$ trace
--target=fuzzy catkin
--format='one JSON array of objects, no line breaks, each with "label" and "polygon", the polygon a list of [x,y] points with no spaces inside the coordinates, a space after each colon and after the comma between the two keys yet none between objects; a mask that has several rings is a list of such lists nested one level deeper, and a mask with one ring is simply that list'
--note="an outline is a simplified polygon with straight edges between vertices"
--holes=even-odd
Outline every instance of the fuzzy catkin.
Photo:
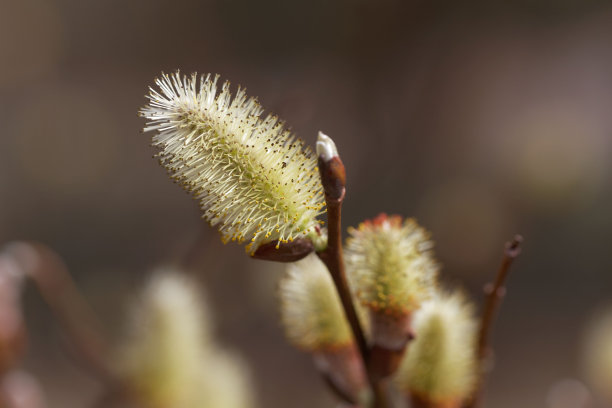
[{"label": "fuzzy catkin", "polygon": [[203,408],[250,408],[254,406],[252,389],[246,366],[239,357],[220,348],[213,339],[207,309],[197,285],[186,277],[173,270],[157,271],[144,289],[140,299],[133,307],[129,329],[131,334],[119,350],[117,361],[117,372],[139,399],[152,408],[184,407]]},{"label": "fuzzy catkin", "polygon": [[382,214],[374,219],[361,223],[358,228],[349,228],[349,237],[346,242],[346,260],[348,276],[357,297],[363,305],[375,311],[393,315],[405,315],[418,308],[421,303],[429,298],[436,285],[438,268],[431,249],[434,245],[429,239],[429,234],[412,219],[403,220],[400,216],[389,216]]},{"label": "fuzzy catkin", "polygon": [[396,378],[396,383],[400,389],[433,402],[460,401],[470,395],[475,385],[477,372],[476,333],[477,326],[472,306],[460,292],[450,293],[437,292],[431,300],[426,301],[414,315],[413,327],[416,337],[409,346]]},{"label": "fuzzy catkin", "polygon": [[340,300],[330,275],[322,261],[316,255],[312,254],[302,260],[288,265],[285,274],[279,285],[281,317],[288,339],[298,347],[308,351],[319,351],[347,346],[352,343],[352,333],[344,314]]},{"label": "fuzzy catkin", "polygon": [[197,388],[197,378],[199,374],[203,348],[210,342],[209,325],[204,315],[200,297],[195,291],[192,285],[179,275],[168,271],[158,271],[145,288],[139,301],[132,310],[130,325],[130,335],[122,350],[120,371],[140,394],[149,400],[153,407],[163,407],[169,404],[191,404],[191,393],[185,391]]},{"label": "fuzzy catkin", "polygon": [[256,100],[248,97],[242,88],[232,98],[229,82],[224,83],[219,93],[217,88],[218,76],[182,76],[178,72],[172,75],[163,75],[156,80],[157,89],[150,88],[149,103],[139,113],[148,120],[145,131],[153,131],[153,145],[159,149],[159,161],[168,171],[169,175],[198,200],[205,219],[220,231],[223,241],[250,242],[245,249],[253,254],[262,243],[274,241],[286,243],[300,237],[315,235],[316,217],[324,211],[323,193],[317,167],[317,160],[313,151],[289,132],[275,115],[262,116],[263,110]]}]

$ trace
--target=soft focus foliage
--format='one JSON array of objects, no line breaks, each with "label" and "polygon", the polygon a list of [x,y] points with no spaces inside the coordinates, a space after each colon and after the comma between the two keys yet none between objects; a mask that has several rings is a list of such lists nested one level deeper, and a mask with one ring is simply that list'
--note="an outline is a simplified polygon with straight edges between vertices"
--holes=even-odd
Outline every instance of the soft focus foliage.
[{"label": "soft focus foliage", "polygon": [[419,226],[414,219],[402,220],[401,216],[389,216],[382,214],[374,219],[363,222],[357,229],[349,228],[350,237],[346,241],[346,260],[350,281],[361,303],[374,310],[399,315],[415,310],[422,302],[430,297],[432,289],[435,287],[438,268],[431,250],[433,243],[429,239],[429,233]]},{"label": "soft focus foliage", "polygon": [[290,341],[299,347],[309,351],[317,351],[349,345],[352,341],[352,335],[331,277],[322,261],[316,255],[312,254],[302,260],[288,265],[285,275],[280,284],[281,316],[286,334]]},{"label": "soft focus foliage", "polygon": [[475,344],[477,327],[473,314],[473,307],[461,293],[437,293],[432,299],[424,303],[414,316],[413,326],[416,336],[415,340],[410,344],[397,376],[396,383],[402,389],[420,396],[434,402],[451,401],[459,401],[470,394],[475,384],[477,370]]},{"label": "soft focus foliage", "polygon": [[251,380],[246,374],[249,370],[245,362],[235,354],[220,349],[212,350],[207,354],[201,370],[199,395],[197,401],[197,408],[250,408],[255,406]]},{"label": "soft focus foliage", "polygon": [[263,110],[254,98],[248,98],[243,89],[239,89],[233,99],[227,81],[223,86],[221,92],[217,94],[217,77],[203,76],[199,80],[195,74],[188,78],[177,74],[163,76],[155,81],[159,90],[151,89],[149,97],[150,103],[140,111],[148,121],[144,131],[155,131],[152,144],[159,148],[160,163],[169,171],[170,175],[198,200],[207,220],[221,232],[224,241],[235,240],[239,242],[250,239],[247,250],[254,252],[261,243],[273,241],[289,242],[300,236],[312,234],[317,223],[316,218],[324,209],[321,185],[316,166],[316,158],[312,150],[291,134],[275,116],[261,117]]},{"label": "soft focus foliage", "polygon": [[206,315],[206,308],[197,289],[197,285],[175,272],[165,271],[156,273],[146,287],[141,299],[134,307],[131,322],[131,335],[120,351],[119,372],[132,386],[140,398],[153,408],[193,407],[198,408],[246,408],[252,406],[252,399],[244,364],[234,356],[218,348],[211,337],[209,319]]},{"label": "soft focus foliage", "polygon": [[587,330],[584,353],[584,364],[589,382],[594,388],[612,403],[612,309],[602,314],[593,320]]}]

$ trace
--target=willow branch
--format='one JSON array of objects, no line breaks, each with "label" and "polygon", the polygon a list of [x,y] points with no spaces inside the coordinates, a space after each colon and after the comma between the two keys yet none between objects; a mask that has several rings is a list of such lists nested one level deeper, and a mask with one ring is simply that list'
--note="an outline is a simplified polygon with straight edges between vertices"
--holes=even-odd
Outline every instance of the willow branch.
[{"label": "willow branch", "polygon": [[505,294],[505,282],[512,264],[521,251],[520,245],[524,239],[520,235],[516,235],[511,242],[506,243],[503,259],[497,274],[496,280],[492,285],[490,284],[485,287],[486,302],[480,328],[478,340],[478,355],[481,360],[485,358],[489,349],[489,335],[498,309]]},{"label": "willow branch", "polygon": [[503,259],[498,271],[495,281],[486,285],[484,289],[485,297],[485,304],[479,328],[477,348],[477,352],[479,363],[480,379],[476,390],[471,400],[464,405],[465,408],[472,408],[477,406],[483,383],[484,367],[486,360],[490,354],[491,349],[490,344],[490,333],[498,310],[506,291],[505,284],[511,265],[521,252],[521,244],[523,240],[522,236],[516,235],[511,242],[507,242],[505,246]]},{"label": "willow branch", "polygon": [[[344,195],[338,200],[327,200],[328,222],[328,245],[326,249],[318,254],[327,267],[331,275],[338,293],[347,319],[352,331],[364,365],[364,369],[367,370],[370,353],[366,338],[358,318],[346,277],[343,255],[341,235],[341,208]],[[387,407],[386,389],[382,381],[373,380],[368,371],[368,378],[374,394],[376,408],[383,408]]]},{"label": "willow branch", "polygon": [[368,361],[369,355],[369,350],[366,339],[358,318],[346,277],[341,240],[341,213],[342,199],[334,201],[328,201],[327,205],[328,217],[328,245],[326,249],[318,254],[329,270],[338,293],[345,313],[364,363]]},{"label": "willow branch", "polygon": [[335,145],[331,139],[320,133],[317,145],[317,151],[319,155],[319,169],[327,206],[327,218],[328,240],[326,249],[317,253],[328,268],[337,291],[360,353],[374,397],[374,408],[384,408],[388,406],[386,387],[384,382],[375,378],[369,370],[370,350],[365,335],[358,318],[346,276],[342,245],[341,211],[345,193],[345,182],[346,178],[344,166],[337,153]]},{"label": "willow branch", "polygon": [[17,242],[6,246],[7,253],[15,259],[21,267],[25,276],[29,277],[35,285],[54,316],[73,344],[82,362],[102,381],[107,384],[116,385],[117,381],[108,364],[108,347],[102,332],[101,327],[95,315],[85,300],[80,294],[63,261],[55,252],[42,244]]}]

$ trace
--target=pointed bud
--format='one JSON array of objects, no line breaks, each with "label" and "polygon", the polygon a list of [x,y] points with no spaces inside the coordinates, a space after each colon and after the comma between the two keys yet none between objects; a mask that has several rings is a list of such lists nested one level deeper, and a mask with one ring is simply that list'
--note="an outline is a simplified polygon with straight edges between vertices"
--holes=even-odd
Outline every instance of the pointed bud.
[{"label": "pointed bud", "polygon": [[319,168],[322,183],[325,194],[327,200],[342,200],[345,194],[346,174],[344,166],[338,154],[335,144],[331,138],[319,131],[317,145],[317,149]]},{"label": "pointed bud", "polygon": [[317,155],[325,162],[330,160],[335,157],[338,157],[338,152],[335,144],[331,138],[320,131],[319,130],[316,146]]}]

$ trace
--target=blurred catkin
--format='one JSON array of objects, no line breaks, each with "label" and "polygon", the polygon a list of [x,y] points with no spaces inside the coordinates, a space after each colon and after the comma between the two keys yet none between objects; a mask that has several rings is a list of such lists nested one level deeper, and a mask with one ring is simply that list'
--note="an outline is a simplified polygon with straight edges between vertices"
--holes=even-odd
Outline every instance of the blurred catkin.
[{"label": "blurred catkin", "polygon": [[452,406],[457,406],[472,392],[475,385],[477,371],[476,348],[476,331],[477,327],[473,307],[460,292],[450,293],[438,292],[433,298],[423,303],[422,307],[414,314],[413,327],[416,337],[410,345],[398,372],[396,383],[400,389],[421,399],[435,403],[448,403]]},{"label": "blurred catkin", "polygon": [[152,408],[192,407],[197,408],[246,408],[254,406],[245,364],[237,357],[218,347],[212,338],[209,315],[198,286],[176,271],[168,270],[156,273],[144,290],[142,297],[134,306],[129,328],[131,333],[119,353],[118,370],[139,398]]},{"label": "blurred catkin", "polygon": [[322,261],[316,255],[312,254],[302,260],[288,265],[284,276],[280,283],[279,291],[281,304],[281,317],[287,338],[299,348],[309,351],[318,351],[343,347],[353,342],[352,334],[330,275]]}]

